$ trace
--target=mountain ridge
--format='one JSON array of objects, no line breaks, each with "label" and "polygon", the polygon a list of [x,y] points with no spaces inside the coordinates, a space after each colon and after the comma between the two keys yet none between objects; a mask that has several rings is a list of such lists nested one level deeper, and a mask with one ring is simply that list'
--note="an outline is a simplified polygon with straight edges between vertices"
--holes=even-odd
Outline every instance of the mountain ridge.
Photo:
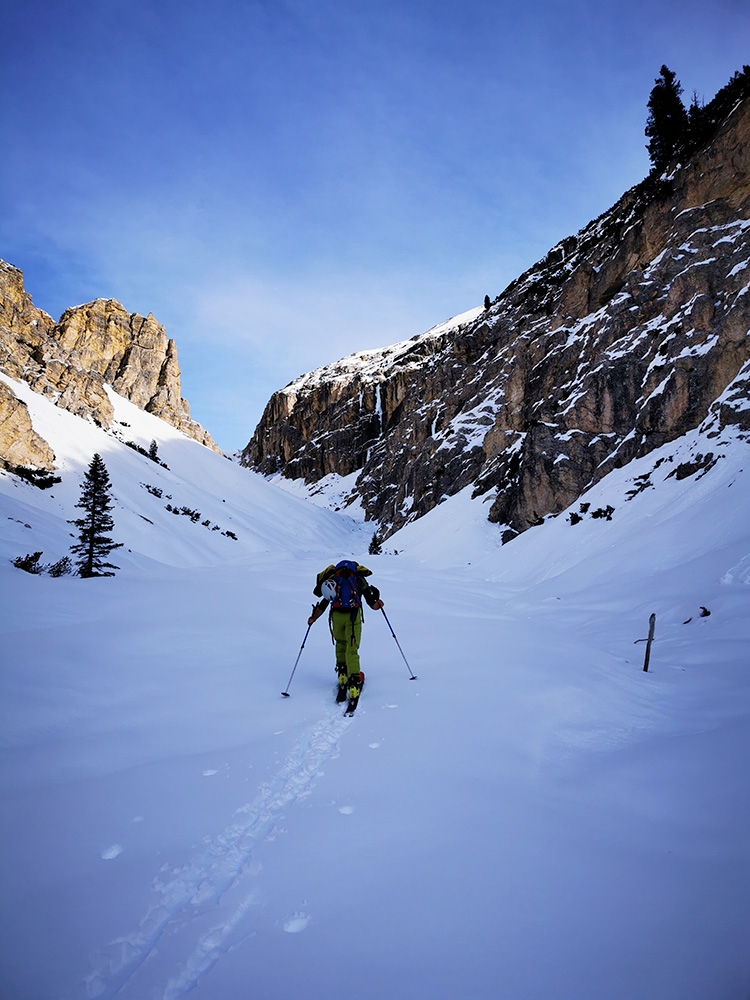
[{"label": "mountain ridge", "polygon": [[[442,325],[440,336],[429,332],[382,352],[364,352],[301,377],[273,395],[240,461],[258,471],[313,483],[330,474],[358,477],[350,496],[386,536],[467,486],[491,499],[489,519],[501,526],[505,540],[564,509],[611,468],[624,464],[699,425],[715,401],[739,375],[749,357],[750,299],[746,293],[750,238],[750,98],[737,102],[712,139],[686,161],[626,192],[613,208],[555,247],[472,319]],[[741,396],[748,391],[744,374],[735,388]],[[382,368],[364,374],[368,359]]]},{"label": "mountain ridge", "polygon": [[[22,380],[66,410],[108,428],[113,423],[114,411],[105,387],[110,384],[115,391],[145,411],[154,414],[203,445],[219,452],[210,434],[190,417],[189,403],[182,396],[176,342],[167,336],[164,327],[152,317],[129,312],[115,299],[100,299],[65,310],[58,322],[35,305],[25,288],[21,270],[0,260],[0,371],[13,378]],[[0,386],[0,459],[8,465],[24,465],[52,470],[55,456],[33,430],[27,408],[6,383]]]}]

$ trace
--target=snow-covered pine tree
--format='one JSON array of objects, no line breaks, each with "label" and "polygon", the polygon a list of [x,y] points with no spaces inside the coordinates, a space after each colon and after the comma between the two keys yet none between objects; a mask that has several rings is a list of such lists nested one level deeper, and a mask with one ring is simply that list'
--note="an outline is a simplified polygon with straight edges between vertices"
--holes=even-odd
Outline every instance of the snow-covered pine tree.
[{"label": "snow-covered pine tree", "polygon": [[109,493],[111,482],[105,465],[100,455],[96,452],[84,477],[80,498],[76,506],[85,511],[85,516],[69,521],[79,529],[79,541],[71,546],[80,577],[113,576],[113,570],[120,568],[106,560],[112,550],[121,547],[123,543],[114,542],[108,533],[112,531],[114,523],[111,513],[112,505]]}]

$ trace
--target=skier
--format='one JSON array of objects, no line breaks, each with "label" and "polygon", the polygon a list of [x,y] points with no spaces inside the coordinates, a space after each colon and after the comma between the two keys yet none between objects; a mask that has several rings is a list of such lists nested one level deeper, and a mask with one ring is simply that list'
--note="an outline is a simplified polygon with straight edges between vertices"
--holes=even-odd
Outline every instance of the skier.
[{"label": "skier", "polygon": [[342,702],[348,697],[347,714],[352,713],[356,708],[365,676],[360,669],[359,650],[363,617],[362,612],[362,597],[374,611],[384,608],[378,589],[367,582],[366,578],[372,574],[370,570],[350,560],[342,560],[334,566],[330,565],[318,575],[313,592],[320,599],[313,607],[307,625],[311,625],[321,616],[330,603],[331,608],[329,622],[336,655],[336,671],[338,678],[337,702]]}]

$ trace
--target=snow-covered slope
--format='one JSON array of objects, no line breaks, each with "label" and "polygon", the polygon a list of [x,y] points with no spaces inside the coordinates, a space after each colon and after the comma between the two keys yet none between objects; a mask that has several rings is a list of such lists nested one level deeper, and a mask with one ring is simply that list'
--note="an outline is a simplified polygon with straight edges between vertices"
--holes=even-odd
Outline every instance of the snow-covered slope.
[{"label": "snow-covered slope", "polygon": [[[124,564],[151,559],[175,566],[209,565],[245,557],[251,554],[286,548],[289,537],[301,548],[320,541],[335,546],[350,528],[341,519],[312,511],[308,506],[269,486],[264,480],[206,448],[108,389],[115,411],[114,431],[108,432],[59,408],[21,382],[0,376],[28,406],[35,428],[55,451],[57,471],[63,482],[46,492],[0,470],[0,491],[19,507],[37,512],[21,519],[34,521],[30,530],[13,518],[0,527],[11,545],[41,548],[55,560],[67,551],[70,541],[67,520],[81,515],[74,507],[79,498],[82,476],[96,451],[102,455],[112,480],[115,505],[116,540],[126,544],[116,557]],[[128,441],[147,451],[152,441],[157,441],[157,463],[124,444]]]},{"label": "snow-covered slope", "polygon": [[[570,510],[501,547],[480,500],[459,494],[389,539],[387,554],[367,556],[370,527],[288,494],[115,399],[121,435],[147,448],[154,438],[167,471],[105,433],[28,393],[34,424],[58,454],[63,482],[48,492],[0,475],[0,587],[2,591],[2,859],[4,930],[0,952],[0,995],[19,1000],[84,998],[236,1000],[431,998],[595,1000],[744,998],[750,991],[750,853],[747,775],[750,753],[750,599],[750,446],[730,428],[708,441],[709,426],[604,478]],[[382,615],[366,613],[362,651],[367,682],[357,714],[347,720],[333,702],[333,657],[325,621],[305,635],[315,571],[345,555],[370,564],[401,646],[418,680],[413,681]],[[120,573],[107,580],[30,576],[11,567],[10,558],[42,548],[47,562],[65,554],[81,475],[96,449],[112,476]],[[642,669],[649,614],[657,615],[650,671]],[[166,502],[201,512],[199,521],[165,510]],[[288,700],[280,697],[300,653]],[[696,463],[710,448],[720,461]]]}]

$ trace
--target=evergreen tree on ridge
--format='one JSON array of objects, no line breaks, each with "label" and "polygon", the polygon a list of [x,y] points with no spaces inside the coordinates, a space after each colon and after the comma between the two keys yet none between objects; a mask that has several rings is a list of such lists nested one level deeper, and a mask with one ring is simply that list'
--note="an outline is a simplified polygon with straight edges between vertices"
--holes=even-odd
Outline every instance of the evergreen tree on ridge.
[{"label": "evergreen tree on ridge", "polygon": [[666,65],[662,65],[659,76],[656,80],[648,101],[648,115],[645,132],[649,140],[647,146],[654,172],[661,172],[681,150],[687,141],[689,123],[688,114],[681,99],[682,87],[675,74]]}]

